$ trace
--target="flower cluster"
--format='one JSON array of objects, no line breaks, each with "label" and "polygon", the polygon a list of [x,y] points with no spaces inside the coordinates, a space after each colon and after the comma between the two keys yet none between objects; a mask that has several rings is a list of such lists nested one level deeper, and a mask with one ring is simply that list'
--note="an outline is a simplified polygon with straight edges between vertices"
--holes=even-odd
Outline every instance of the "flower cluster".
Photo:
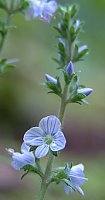
[{"label": "flower cluster", "polygon": [[[65,102],[70,103],[77,103],[81,104],[86,103],[88,102],[84,101],[84,98],[91,94],[93,91],[93,89],[92,88],[88,88],[84,86],[79,85],[79,83],[77,73],[75,73],[73,62],[70,60],[68,64],[63,71],[64,76],[64,80],[66,84],[69,87],[67,97],[68,95],[67,101]],[[59,78],[55,78],[48,74],[45,74],[46,83],[47,87],[51,90],[52,93],[54,93],[59,96],[62,97],[63,93],[62,95],[62,88],[60,83]]]},{"label": "flower cluster", "polygon": [[25,15],[27,19],[34,18],[39,18],[49,23],[50,21],[50,19],[53,14],[56,10],[57,9],[57,5],[56,1],[52,0],[53,1],[41,0],[28,0],[29,2],[29,7],[26,9],[25,14]]}]

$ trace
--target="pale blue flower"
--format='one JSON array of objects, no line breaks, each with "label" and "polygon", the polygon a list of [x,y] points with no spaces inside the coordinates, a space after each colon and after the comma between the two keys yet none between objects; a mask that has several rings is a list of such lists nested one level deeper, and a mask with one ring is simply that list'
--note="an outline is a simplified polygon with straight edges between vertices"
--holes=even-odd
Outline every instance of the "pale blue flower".
[{"label": "pale blue flower", "polygon": [[50,82],[56,85],[57,85],[57,79],[56,79],[53,77],[47,74],[45,74],[45,79],[46,77],[47,82]]},{"label": "pale blue flower", "polygon": [[38,158],[44,157],[48,152],[50,150],[56,152],[64,148],[66,143],[66,140],[61,130],[61,124],[59,120],[56,116],[52,115],[50,116],[48,116],[42,119],[41,120],[39,123],[39,127],[34,127],[28,130],[25,134],[23,139],[26,144],[30,146],[35,146],[37,147],[35,151],[35,156]]},{"label": "pale blue flower", "polygon": [[53,1],[43,0],[29,0],[29,5],[28,9],[27,9],[25,14],[27,19],[34,18],[38,17],[39,18],[43,20],[43,21],[50,22],[50,19],[53,14],[56,10],[57,9],[57,5],[56,1],[52,0]]},{"label": "pale blue flower", "polygon": [[74,67],[72,61],[70,61],[66,68],[66,71],[70,77],[74,72]]},{"label": "pale blue flower", "polygon": [[26,165],[34,165],[35,163],[35,157],[33,153],[31,152],[29,152],[30,147],[28,146],[24,143],[21,145],[21,153],[17,152],[14,152],[14,149],[7,149],[8,153],[12,156],[12,160],[13,160],[11,164],[11,165],[14,169],[19,170]]},{"label": "pale blue flower", "polygon": [[92,91],[93,93],[93,89],[91,88],[80,88],[78,89],[77,90],[78,95],[79,94],[84,94],[82,95],[88,96]]},{"label": "pale blue flower", "polygon": [[84,172],[84,168],[83,164],[79,164],[72,167],[72,168],[67,171],[67,175],[71,183],[72,187],[68,186],[65,182],[64,184],[64,188],[66,193],[68,194],[73,192],[74,191],[73,188],[82,195],[84,195],[84,193],[80,186],[85,183],[86,180],[89,180],[85,177]]}]

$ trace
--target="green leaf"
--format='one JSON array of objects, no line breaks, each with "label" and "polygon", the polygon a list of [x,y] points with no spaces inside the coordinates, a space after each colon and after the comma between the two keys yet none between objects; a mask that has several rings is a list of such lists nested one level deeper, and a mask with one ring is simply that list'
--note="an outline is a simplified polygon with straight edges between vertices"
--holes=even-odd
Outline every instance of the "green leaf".
[{"label": "green leaf", "polygon": [[25,177],[23,176],[25,176],[30,173],[34,173],[37,174],[42,177],[42,173],[38,167],[37,168],[37,164],[35,167],[31,165],[26,165],[23,167],[21,168],[26,172],[22,175],[21,179]]},{"label": "green leaf", "polygon": [[76,4],[73,4],[71,7],[71,18],[73,18],[77,15],[79,8],[80,7]]},{"label": "green leaf", "polygon": [[76,40],[76,35],[75,30],[73,24],[70,28],[70,32],[71,42],[74,42],[75,38]]},{"label": "green leaf", "polygon": [[62,91],[61,85],[58,77],[57,80],[57,85],[51,82],[46,82],[47,87],[52,90],[51,91],[47,93],[54,93],[59,96],[61,97]]},{"label": "green leaf", "polygon": [[87,48],[83,50],[78,54],[78,60],[79,60],[88,53],[88,48]]},{"label": "green leaf", "polygon": [[73,94],[70,98],[70,102],[77,103],[81,105],[85,103],[84,102],[83,100],[86,96],[82,94]]},{"label": "green leaf", "polygon": [[89,50],[87,49],[89,48],[86,48],[79,52],[79,48],[77,44],[75,44],[73,55],[73,59],[72,57],[73,62],[77,62],[83,60],[82,58],[87,54]]},{"label": "green leaf", "polygon": [[71,77],[65,70],[64,72],[63,75],[64,73],[64,78],[65,82],[67,85],[70,84],[70,83],[75,75],[76,74],[72,74]]}]

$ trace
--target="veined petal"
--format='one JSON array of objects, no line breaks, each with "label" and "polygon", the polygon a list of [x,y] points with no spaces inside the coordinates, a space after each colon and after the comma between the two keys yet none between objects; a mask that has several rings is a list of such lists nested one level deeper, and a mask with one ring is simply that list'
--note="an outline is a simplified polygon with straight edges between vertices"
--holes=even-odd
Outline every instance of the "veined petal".
[{"label": "veined petal", "polygon": [[68,194],[69,194],[73,192],[73,189],[71,187],[64,183],[64,189],[67,195]]},{"label": "veined petal", "polygon": [[33,165],[35,162],[35,158],[33,154],[32,153],[26,154],[14,153],[12,157],[13,160],[11,164],[14,169],[19,170],[24,166],[28,164]]},{"label": "veined petal", "polygon": [[44,157],[48,152],[49,150],[49,145],[45,144],[42,145],[36,148],[35,152],[35,156],[38,158]]},{"label": "veined petal", "polygon": [[43,139],[44,133],[42,129],[38,127],[34,127],[30,129],[25,133],[25,134],[23,139],[26,144],[29,145],[34,145],[32,146],[36,145],[34,146],[42,145],[43,141]]},{"label": "veined petal", "polygon": [[70,169],[69,176],[71,180],[74,185],[80,185],[84,183],[87,179],[86,177],[85,179],[84,171],[83,173],[84,167],[82,164],[77,164],[79,165],[74,166]]},{"label": "veined petal", "polygon": [[60,131],[58,131],[54,136],[53,142],[50,144],[50,149],[53,151],[58,151],[64,148],[66,143],[66,140],[63,133]]},{"label": "veined petal", "polygon": [[28,153],[30,149],[30,147],[23,142],[21,146],[21,152],[24,153]]},{"label": "veined petal", "polygon": [[60,130],[61,126],[60,120],[55,116],[53,115],[49,116],[48,116],[44,118],[39,122],[39,126],[46,134],[47,135],[48,134],[53,136],[54,135]]}]

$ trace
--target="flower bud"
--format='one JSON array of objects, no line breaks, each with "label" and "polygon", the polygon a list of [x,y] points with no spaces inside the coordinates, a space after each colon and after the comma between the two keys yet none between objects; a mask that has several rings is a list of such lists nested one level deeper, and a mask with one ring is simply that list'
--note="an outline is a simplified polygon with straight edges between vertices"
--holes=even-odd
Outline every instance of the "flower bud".
[{"label": "flower bud", "polygon": [[82,94],[86,96],[88,96],[92,91],[93,93],[93,89],[91,88],[81,88],[77,90],[78,95],[79,94]]},{"label": "flower bud", "polygon": [[45,79],[46,77],[47,82],[50,82],[56,85],[57,85],[57,79],[56,79],[51,76],[47,74],[45,74]]},{"label": "flower bud", "polygon": [[74,67],[72,61],[70,61],[66,68],[66,71],[70,77],[74,72]]},{"label": "flower bud", "polygon": [[78,29],[80,24],[80,20],[77,19],[75,25],[74,23],[74,28],[76,32],[77,30]]},{"label": "flower bud", "polygon": [[80,47],[79,46],[78,53],[80,53],[86,49],[88,49],[88,46],[86,45],[84,45]]}]

